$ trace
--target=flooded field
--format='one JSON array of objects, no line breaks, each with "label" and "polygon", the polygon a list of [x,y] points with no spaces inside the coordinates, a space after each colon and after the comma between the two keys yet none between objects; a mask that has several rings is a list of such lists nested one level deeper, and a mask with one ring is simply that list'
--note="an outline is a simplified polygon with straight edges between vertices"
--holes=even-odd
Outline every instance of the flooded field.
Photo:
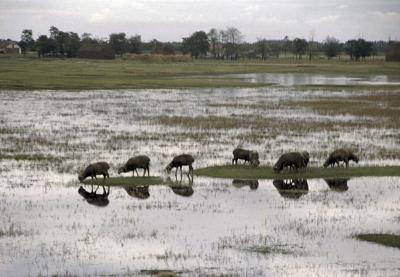
[{"label": "flooded field", "polygon": [[[400,234],[400,177],[358,178],[342,182],[318,179],[294,181],[297,190],[288,189],[288,182],[262,180],[247,182],[236,180],[214,179],[194,176],[193,184],[186,179],[181,183],[168,179],[164,170],[175,154],[188,153],[195,157],[195,168],[231,162],[233,149],[237,146],[258,150],[262,165],[272,165],[283,151],[309,151],[311,166],[321,166],[330,151],[339,147],[351,147],[360,157],[360,165],[400,165],[400,94],[397,90],[297,89],[293,87],[272,86],[258,89],[123,90],[107,91],[0,91],[0,260],[0,276],[80,275],[150,275],[166,269],[183,276],[202,275],[264,276],[309,275],[381,275],[394,276],[400,274],[400,250],[353,239],[354,234],[371,232]],[[84,167],[93,161],[107,161],[111,164],[110,175],[117,176],[117,170],[128,158],[140,154],[148,155],[151,159],[150,174],[165,178],[162,185],[135,187],[100,187],[95,196],[87,184],[81,188],[77,176]]]}]

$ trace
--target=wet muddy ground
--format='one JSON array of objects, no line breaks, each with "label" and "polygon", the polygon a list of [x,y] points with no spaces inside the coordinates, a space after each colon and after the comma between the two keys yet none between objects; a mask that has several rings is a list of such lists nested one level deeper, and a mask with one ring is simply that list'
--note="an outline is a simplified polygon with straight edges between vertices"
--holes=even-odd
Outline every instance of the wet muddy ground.
[{"label": "wet muddy ground", "polygon": [[[330,187],[325,180],[308,180],[306,190],[303,182],[300,190],[289,191],[276,182],[259,180],[257,184],[195,177],[192,185],[184,180],[185,189],[177,189],[174,181],[165,179],[164,184],[136,189],[111,186],[108,196],[86,197],[79,193],[78,172],[91,162],[103,160],[111,163],[110,176],[117,176],[117,168],[131,156],[145,154],[151,158],[151,174],[166,177],[163,170],[173,156],[185,152],[195,156],[195,167],[230,163],[233,148],[240,146],[259,150],[261,164],[272,165],[282,152],[298,150],[311,152],[311,166],[321,165],[329,152],[338,147],[349,147],[359,154],[361,165],[400,165],[400,94],[395,90],[324,90],[274,86],[266,88],[245,89],[80,91],[0,91],[0,264],[0,276],[50,275],[147,274],[164,268],[187,276],[207,274],[258,275],[351,275],[355,274],[400,275],[400,250],[354,240],[352,236],[361,232],[400,233],[400,178],[395,177],[351,179],[344,185]],[[86,185],[84,189],[90,193],[91,187]],[[98,194],[103,195],[103,189],[99,187]]]}]

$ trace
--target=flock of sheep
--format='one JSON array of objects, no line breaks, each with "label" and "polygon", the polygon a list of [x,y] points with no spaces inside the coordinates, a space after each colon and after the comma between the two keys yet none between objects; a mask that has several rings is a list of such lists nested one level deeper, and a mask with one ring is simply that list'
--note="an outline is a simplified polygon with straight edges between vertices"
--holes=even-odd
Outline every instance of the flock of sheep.
[{"label": "flock of sheep", "polygon": [[[310,157],[308,152],[290,152],[282,155],[275,164],[273,170],[278,173],[285,169],[289,169],[296,170],[307,167]],[[134,176],[135,172],[139,175],[137,169],[144,169],[143,177],[147,173],[150,177],[150,158],[144,155],[140,155],[129,159],[123,166],[118,169],[118,174],[132,171]],[[337,149],[331,153],[325,162],[324,167],[339,165],[343,161],[347,168],[350,160],[358,163],[359,159],[355,154],[348,150],[344,149]],[[182,166],[189,166],[189,171],[188,175],[193,174],[193,169],[192,165],[194,161],[193,155],[183,154],[173,158],[173,160],[167,165],[166,170],[169,174],[173,168],[176,168],[175,177],[177,177],[178,169],[180,169],[181,177],[182,179]],[[108,170],[110,167],[108,163],[104,162],[99,162],[88,165],[78,178],[81,181],[88,177],[97,179],[95,175],[102,175],[109,178]],[[237,164],[238,160],[244,160],[244,163],[248,162],[252,166],[256,167],[260,164],[258,152],[239,148],[236,148],[233,152],[232,164]]]}]

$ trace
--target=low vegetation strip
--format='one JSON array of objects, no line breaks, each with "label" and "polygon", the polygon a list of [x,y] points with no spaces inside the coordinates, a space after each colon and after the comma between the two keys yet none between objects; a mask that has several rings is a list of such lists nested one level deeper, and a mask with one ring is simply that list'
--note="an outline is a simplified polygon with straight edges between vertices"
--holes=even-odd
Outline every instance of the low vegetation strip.
[{"label": "low vegetation strip", "polygon": [[359,240],[371,242],[386,246],[400,248],[400,235],[388,234],[359,234],[355,236]]},{"label": "low vegetation strip", "polygon": [[305,170],[299,170],[298,172],[292,171],[285,171],[281,173],[275,173],[271,167],[261,167],[253,168],[248,166],[238,165],[224,165],[220,166],[216,166],[201,168],[194,170],[194,174],[198,176],[205,176],[219,178],[232,178],[261,179],[288,179],[309,178],[307,179],[316,178],[329,178],[375,176],[400,176],[400,166],[370,167],[360,167],[338,168],[308,168]]},{"label": "low vegetation strip", "polygon": [[104,180],[103,178],[93,179],[95,180],[87,179],[85,180],[81,183],[88,185],[94,184],[95,185],[116,186],[132,185],[137,186],[144,186],[157,185],[162,183],[162,179],[159,177],[151,176],[149,177],[112,177],[108,179]]},{"label": "low vegetation strip", "polygon": [[364,75],[379,74],[398,75],[400,63],[368,62],[363,63],[327,62],[305,64],[289,63],[285,60],[268,63],[240,62],[207,61],[203,62],[161,63],[152,64],[120,60],[56,59],[47,59],[7,57],[0,57],[0,89],[19,89],[23,90],[38,89],[73,90],[96,89],[120,89],[135,88],[139,89],[152,88],[204,88],[227,87],[253,87],[269,85],[261,83],[257,84],[244,80],[224,77],[225,74],[248,73],[292,73],[347,74],[351,75],[358,74]]},{"label": "low vegetation strip", "polygon": [[31,161],[43,161],[56,162],[60,162],[61,160],[61,158],[55,157],[50,155],[34,154],[1,154],[0,152],[0,160],[7,159],[12,159],[18,161],[24,161],[22,160]]}]

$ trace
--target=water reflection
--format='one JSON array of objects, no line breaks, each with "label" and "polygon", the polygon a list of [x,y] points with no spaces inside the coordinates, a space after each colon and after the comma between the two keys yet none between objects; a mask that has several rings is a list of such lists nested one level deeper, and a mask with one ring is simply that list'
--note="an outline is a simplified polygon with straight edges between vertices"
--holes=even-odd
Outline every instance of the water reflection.
[{"label": "water reflection", "polygon": [[398,77],[393,75],[382,75],[360,76],[354,76],[350,77],[346,75],[326,75],[318,74],[302,73],[286,74],[288,73],[280,74],[268,73],[262,74],[256,73],[258,74],[229,74],[226,76],[230,77],[243,78],[251,82],[256,83],[270,83],[277,84],[283,86],[306,85],[354,85],[358,84],[371,85],[396,85],[400,84]]},{"label": "water reflection", "polygon": [[325,181],[328,185],[331,190],[339,192],[344,192],[348,190],[348,187],[347,183],[349,179],[350,180],[349,178],[336,178],[334,179],[324,179]]},{"label": "water reflection", "polygon": [[142,199],[146,199],[150,197],[149,188],[149,186],[145,186],[129,185],[122,186],[128,194],[129,195],[135,198]]},{"label": "water reflection", "polygon": [[275,180],[274,179],[273,184],[278,191],[281,196],[287,198],[294,199],[298,199],[303,195],[307,194],[309,189],[308,187],[308,183],[306,179],[293,179],[291,180]]},{"label": "water reflection", "polygon": [[190,180],[188,182],[180,181],[174,181],[170,178],[168,177],[165,182],[165,184],[171,188],[174,193],[181,196],[188,197],[192,196],[194,192],[193,187],[193,177],[188,179]]},{"label": "water reflection", "polygon": [[107,191],[104,186],[101,186],[103,190],[103,193],[97,193],[99,186],[97,186],[96,190],[93,190],[93,185],[91,185],[91,190],[90,192],[88,191],[82,186],[78,189],[78,193],[85,198],[85,199],[89,204],[94,205],[100,207],[104,207],[108,205],[109,203],[108,197],[110,192],[110,188],[111,187],[107,186]]},{"label": "water reflection", "polygon": [[251,190],[257,190],[259,184],[258,180],[250,179],[235,179],[232,181],[232,185],[237,188],[241,188],[247,186],[249,186]]}]

